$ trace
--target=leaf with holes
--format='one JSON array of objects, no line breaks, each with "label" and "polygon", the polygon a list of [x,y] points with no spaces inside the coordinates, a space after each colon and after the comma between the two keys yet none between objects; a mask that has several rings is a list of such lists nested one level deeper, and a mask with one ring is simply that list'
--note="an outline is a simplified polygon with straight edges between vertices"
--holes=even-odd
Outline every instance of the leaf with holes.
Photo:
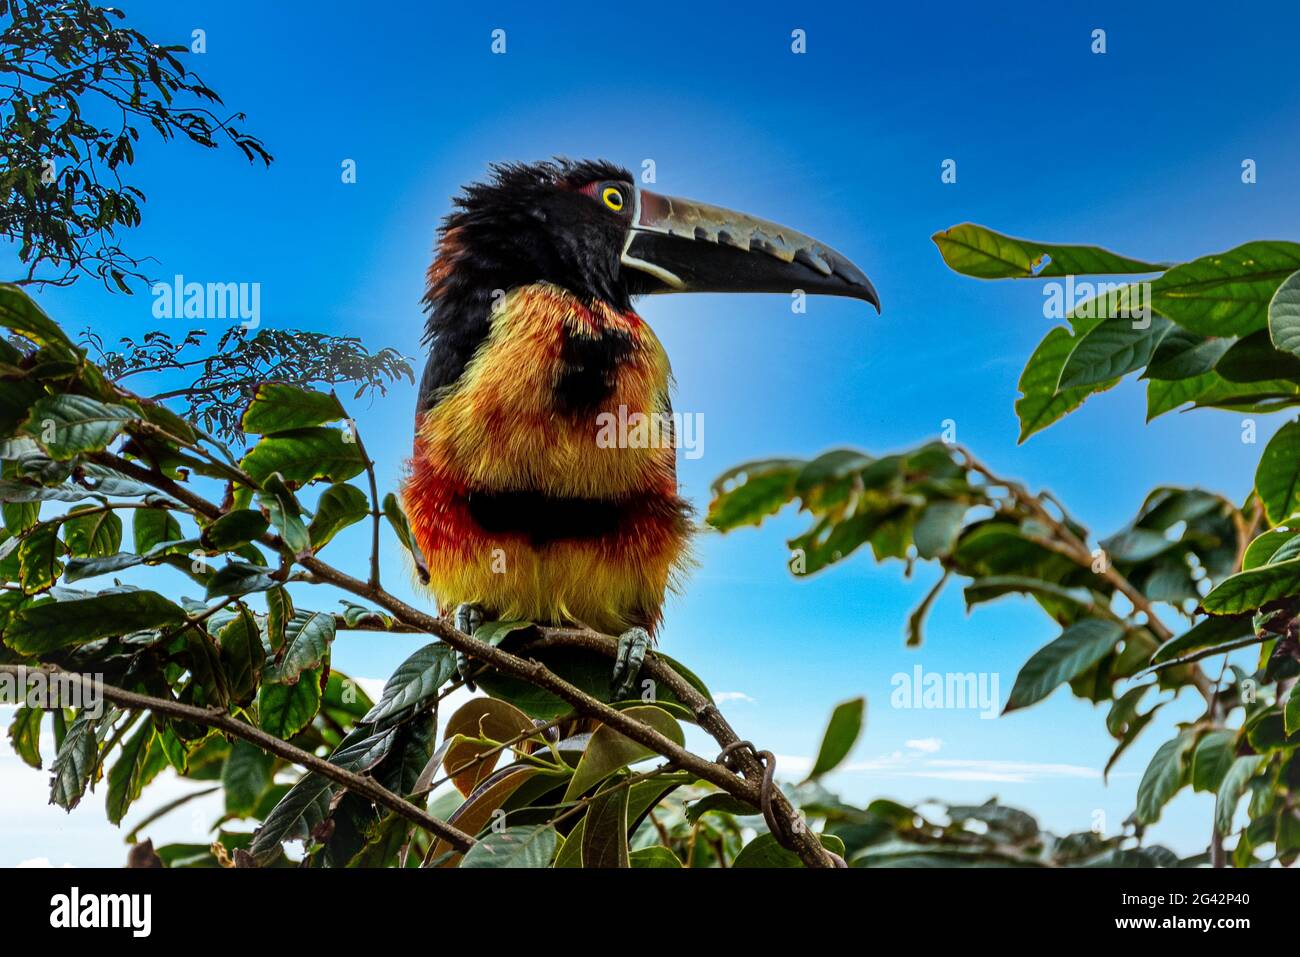
[{"label": "leaf with holes", "polygon": [[932,238],[948,266],[960,274],[985,279],[1078,276],[1092,274],[1104,275],[1159,272],[1165,266],[1129,258],[1095,246],[1046,244],[1007,236],[972,223],[963,223],[933,234]]},{"label": "leaf with holes", "polygon": [[730,470],[714,481],[712,488],[712,496],[705,522],[723,532],[746,525],[758,525],[767,517],[774,514],[795,495],[795,484],[805,463],[801,460],[789,459],[774,459],[746,463]]}]

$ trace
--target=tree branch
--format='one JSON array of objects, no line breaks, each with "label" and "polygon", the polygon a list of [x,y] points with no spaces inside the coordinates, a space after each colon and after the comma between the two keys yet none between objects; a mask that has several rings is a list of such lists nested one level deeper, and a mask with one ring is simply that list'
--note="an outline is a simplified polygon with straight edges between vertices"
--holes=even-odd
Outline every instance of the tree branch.
[{"label": "tree branch", "polygon": [[477,842],[473,837],[438,819],[374,781],[332,763],[248,724],[237,720],[223,710],[211,710],[128,691],[111,685],[97,683],[90,676],[47,666],[36,669],[21,665],[0,664],[0,671],[25,679],[27,672],[38,670],[75,679],[90,693],[101,694],[104,699],[120,707],[184,719],[244,740],[265,751],[326,778],[386,808],[450,844],[463,854]]},{"label": "tree branch", "polygon": [[[767,771],[757,756],[746,749],[733,747],[740,741],[712,703],[705,700],[681,677],[648,654],[652,674],[694,709],[701,725],[725,748],[732,746],[731,756],[743,773],[743,778],[722,765],[693,754],[649,725],[626,715],[559,677],[538,661],[524,658],[467,636],[445,621],[409,605],[377,586],[342,572],[314,556],[299,556],[296,561],[319,581],[364,598],[383,608],[402,624],[435,637],[472,658],[556,695],[582,714],[594,718],[675,763],[680,768],[757,807],[762,805]],[[772,810],[784,832],[774,836],[811,867],[839,867],[839,863],[804,824],[777,787],[769,795]],[[219,507],[167,477],[108,452],[93,453],[91,459],[170,494],[200,514],[216,519],[222,512]],[[261,538],[262,543],[279,551],[284,547],[277,535],[268,533]],[[593,634],[589,638],[603,640],[602,653],[608,653],[612,639]],[[565,634],[580,634],[562,629]]]}]

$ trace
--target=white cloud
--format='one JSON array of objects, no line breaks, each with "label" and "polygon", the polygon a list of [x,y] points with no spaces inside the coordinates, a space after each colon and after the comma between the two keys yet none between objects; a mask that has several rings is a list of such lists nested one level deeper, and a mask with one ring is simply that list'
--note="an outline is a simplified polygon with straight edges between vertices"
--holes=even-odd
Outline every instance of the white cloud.
[{"label": "white cloud", "polygon": [[1060,763],[1052,763],[979,760],[936,759],[928,763],[937,768],[946,768],[994,774],[1024,775],[1040,779],[1044,777],[1085,778],[1101,778],[1101,771],[1093,768]]},{"label": "white cloud", "polygon": [[[42,869],[53,868],[54,866],[47,857],[38,857],[21,861],[15,866],[19,868]],[[71,868],[73,865],[69,863],[62,864],[62,868]]]},{"label": "white cloud", "polygon": [[[1094,768],[1067,764],[977,759],[941,759],[927,756],[941,750],[942,740],[934,738],[906,740],[906,751],[896,750],[874,758],[846,763],[836,769],[836,773],[866,774],[882,778],[916,778],[955,781],[1005,783],[1029,783],[1052,779],[1099,779],[1102,773]],[[813,759],[805,756],[781,755],[777,759],[779,772],[783,777],[802,776],[812,767]]]},{"label": "white cloud", "polygon": [[782,777],[792,775],[802,777],[808,773],[813,767],[813,759],[805,756],[785,755],[775,755],[777,770]]},{"label": "white cloud", "polygon": [[383,689],[386,683],[385,679],[362,677],[354,677],[353,679],[371,700],[378,701],[382,695]]},{"label": "white cloud", "polygon": [[715,702],[719,704],[731,701],[742,701],[748,703],[756,703],[756,699],[740,691],[726,691],[713,694]]}]

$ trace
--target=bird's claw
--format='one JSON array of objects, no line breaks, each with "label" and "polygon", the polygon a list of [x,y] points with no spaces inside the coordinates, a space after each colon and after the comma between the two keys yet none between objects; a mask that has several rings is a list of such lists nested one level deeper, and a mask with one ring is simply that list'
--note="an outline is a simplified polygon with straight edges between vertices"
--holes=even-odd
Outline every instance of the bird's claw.
[{"label": "bird's claw", "polygon": [[632,627],[619,637],[615,665],[611,682],[612,696],[614,700],[621,700],[632,696],[635,692],[639,673],[647,651],[651,644],[650,635],[643,627]]},{"label": "bird's claw", "polygon": [[[454,614],[454,624],[457,630],[472,637],[478,628],[484,623],[485,617],[483,607],[472,603],[461,603],[456,608]],[[466,688],[476,692],[477,688],[470,674],[473,662],[464,652],[457,650],[455,654],[456,669]]]}]

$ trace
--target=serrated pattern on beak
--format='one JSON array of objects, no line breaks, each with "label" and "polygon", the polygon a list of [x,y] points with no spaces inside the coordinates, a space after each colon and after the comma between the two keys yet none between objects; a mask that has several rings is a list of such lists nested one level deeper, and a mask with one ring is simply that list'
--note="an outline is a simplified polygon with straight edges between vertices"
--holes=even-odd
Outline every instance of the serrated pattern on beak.
[{"label": "serrated pattern on beak", "polygon": [[729,247],[745,253],[761,253],[787,265],[798,263],[828,280],[840,282],[860,290],[860,294],[846,291],[840,294],[857,295],[878,306],[874,288],[864,273],[845,256],[810,236],[791,228],[744,213],[691,200],[640,190],[638,197],[638,208],[633,231],[656,233],[680,239]]}]

